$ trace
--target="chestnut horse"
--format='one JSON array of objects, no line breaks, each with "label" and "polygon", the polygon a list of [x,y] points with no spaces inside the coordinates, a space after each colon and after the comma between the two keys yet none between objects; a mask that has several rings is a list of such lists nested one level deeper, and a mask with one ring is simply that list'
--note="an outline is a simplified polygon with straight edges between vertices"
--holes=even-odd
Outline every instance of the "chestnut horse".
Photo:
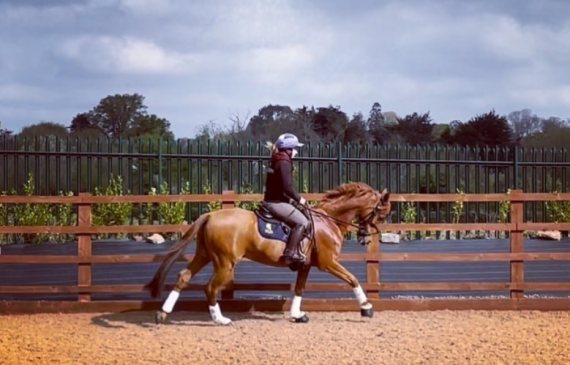
[{"label": "chestnut horse", "polygon": [[[166,274],[175,261],[183,254],[188,244],[195,238],[197,246],[194,257],[185,269],[180,272],[175,286],[156,315],[157,323],[164,322],[168,313],[171,313],[180,293],[188,284],[189,280],[197,274],[205,265],[212,262],[214,271],[205,289],[211,318],[215,323],[226,325],[232,321],[223,315],[217,302],[218,292],[233,279],[235,266],[244,258],[263,264],[278,267],[287,267],[281,256],[285,246],[285,242],[263,238],[258,232],[256,213],[238,208],[232,208],[202,214],[189,228],[180,240],[165,257],[159,268],[147,286],[154,298],[160,297]],[[293,322],[308,322],[308,317],[301,310],[301,300],[311,266],[316,266],[322,271],[332,274],[350,285],[360,305],[362,316],[372,317],[373,309],[356,277],[352,274],[338,261],[345,235],[356,219],[359,223],[359,238],[379,233],[375,225],[384,221],[390,211],[389,193],[385,190],[381,193],[363,183],[349,183],[327,192],[321,202],[312,210],[313,218],[314,240],[305,239],[304,244],[307,261],[298,271],[290,313]],[[376,229],[371,232],[371,227]]]}]

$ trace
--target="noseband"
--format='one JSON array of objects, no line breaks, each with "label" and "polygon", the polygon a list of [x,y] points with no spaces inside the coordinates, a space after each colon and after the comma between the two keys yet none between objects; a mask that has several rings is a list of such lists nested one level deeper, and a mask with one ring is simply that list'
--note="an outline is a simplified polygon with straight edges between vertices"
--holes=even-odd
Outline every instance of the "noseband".
[{"label": "noseband", "polygon": [[[372,211],[366,216],[360,219],[358,225],[357,237],[357,241],[362,245],[367,245],[371,243],[371,240],[368,238],[372,235],[379,234],[380,230],[377,227],[373,222],[380,209],[379,210],[380,201],[381,197],[378,203],[374,207]],[[371,233],[367,230],[369,226],[374,228],[375,232]]]}]

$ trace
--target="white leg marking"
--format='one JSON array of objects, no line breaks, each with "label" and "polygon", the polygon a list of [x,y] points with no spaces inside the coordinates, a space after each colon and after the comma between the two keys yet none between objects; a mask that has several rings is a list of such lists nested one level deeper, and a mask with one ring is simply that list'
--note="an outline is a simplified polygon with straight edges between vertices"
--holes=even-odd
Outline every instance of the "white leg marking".
[{"label": "white leg marking", "polygon": [[172,290],[164,303],[162,307],[162,311],[166,313],[171,313],[173,309],[175,304],[180,296],[180,292],[176,291],[177,290]]},{"label": "white leg marking", "polygon": [[209,310],[211,317],[211,318],[214,322],[218,324],[227,325],[231,323],[232,321],[228,318],[223,316],[222,314],[218,303],[217,303],[213,306],[209,306]]},{"label": "white leg marking", "polygon": [[365,293],[360,285],[356,286],[358,287],[353,288],[353,291],[362,309],[370,309],[372,306],[368,301]]},{"label": "white leg marking", "polygon": [[300,310],[301,306],[302,297],[300,296],[294,296],[292,302],[290,312],[291,317],[296,319],[302,317],[306,314]]}]

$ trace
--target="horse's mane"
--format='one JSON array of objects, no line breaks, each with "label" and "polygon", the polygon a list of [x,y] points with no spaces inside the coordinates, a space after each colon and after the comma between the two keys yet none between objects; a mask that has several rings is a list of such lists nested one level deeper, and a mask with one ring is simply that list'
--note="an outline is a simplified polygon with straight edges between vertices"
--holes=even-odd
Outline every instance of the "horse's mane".
[{"label": "horse's mane", "polygon": [[374,189],[368,185],[364,183],[359,182],[357,183],[351,183],[343,184],[336,189],[327,191],[318,206],[322,208],[325,208],[329,206],[334,205],[346,200],[356,198],[370,193],[374,193]]}]

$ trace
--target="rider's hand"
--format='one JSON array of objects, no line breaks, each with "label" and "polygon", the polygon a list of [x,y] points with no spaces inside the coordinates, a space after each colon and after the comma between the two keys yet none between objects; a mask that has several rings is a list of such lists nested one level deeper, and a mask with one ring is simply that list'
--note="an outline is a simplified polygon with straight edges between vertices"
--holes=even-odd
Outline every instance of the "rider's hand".
[{"label": "rider's hand", "polygon": [[307,206],[307,202],[305,198],[301,197],[299,203],[303,206]]}]

